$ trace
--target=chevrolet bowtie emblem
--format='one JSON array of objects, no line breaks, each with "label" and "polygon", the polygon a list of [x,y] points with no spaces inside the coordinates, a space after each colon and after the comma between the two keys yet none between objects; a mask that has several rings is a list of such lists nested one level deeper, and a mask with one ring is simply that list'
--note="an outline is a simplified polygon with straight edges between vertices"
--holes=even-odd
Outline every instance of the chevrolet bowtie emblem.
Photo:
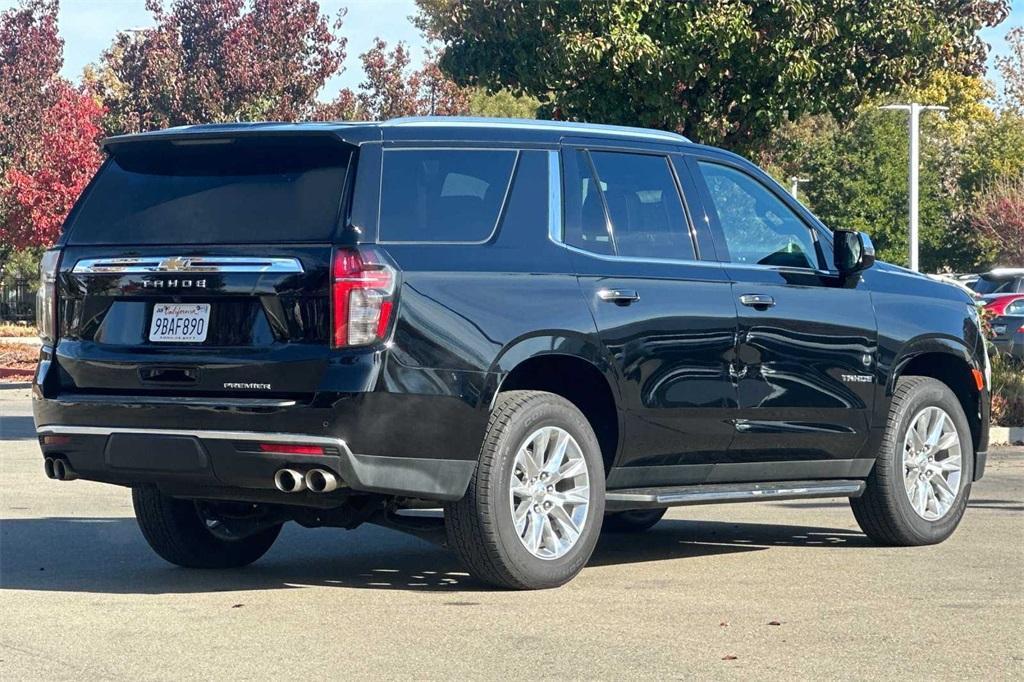
[{"label": "chevrolet bowtie emblem", "polygon": [[180,271],[188,269],[191,263],[190,258],[178,257],[173,257],[162,260],[159,264],[158,270],[165,271]]}]

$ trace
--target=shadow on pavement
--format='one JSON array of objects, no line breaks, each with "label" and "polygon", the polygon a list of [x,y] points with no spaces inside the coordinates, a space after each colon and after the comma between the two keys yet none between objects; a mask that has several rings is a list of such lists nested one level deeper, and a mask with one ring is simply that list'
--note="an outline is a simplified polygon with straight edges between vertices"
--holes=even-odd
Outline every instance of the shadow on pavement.
[{"label": "shadow on pavement", "polygon": [[[122,594],[155,594],[284,589],[315,585],[370,589],[394,589],[420,591],[454,591],[487,589],[469,576],[450,552],[415,538],[368,524],[352,532],[335,529],[305,529],[289,523],[270,553],[248,568],[228,571],[187,570],[164,563],[145,544],[133,518],[57,518],[0,520],[0,588]],[[847,530],[766,524],[665,520],[643,535],[604,534],[589,565],[598,566],[692,558],[711,555],[764,550],[774,546],[823,547],[849,547],[870,545],[863,535]]]},{"label": "shadow on pavement", "polygon": [[5,416],[0,419],[0,440],[35,440],[37,436],[32,416]]}]

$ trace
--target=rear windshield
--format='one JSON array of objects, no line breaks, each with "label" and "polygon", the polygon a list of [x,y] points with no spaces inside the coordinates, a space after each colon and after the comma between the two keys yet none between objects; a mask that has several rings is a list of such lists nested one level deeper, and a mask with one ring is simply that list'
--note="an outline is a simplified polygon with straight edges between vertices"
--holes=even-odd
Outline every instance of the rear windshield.
[{"label": "rear windshield", "polygon": [[299,242],[330,240],[337,226],[350,149],[321,138],[265,138],[257,141],[228,140],[202,144],[146,143],[120,150],[104,165],[67,228],[69,244],[112,244],[116,245]]},{"label": "rear windshield", "polygon": [[983,295],[1006,293],[1013,293],[1017,292],[1018,278],[989,279],[982,276],[969,286],[977,293]]}]

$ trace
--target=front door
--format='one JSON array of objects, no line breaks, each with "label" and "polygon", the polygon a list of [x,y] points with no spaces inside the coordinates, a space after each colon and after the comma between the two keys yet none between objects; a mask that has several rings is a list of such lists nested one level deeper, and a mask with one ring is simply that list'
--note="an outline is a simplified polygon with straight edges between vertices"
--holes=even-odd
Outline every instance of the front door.
[{"label": "front door", "polygon": [[731,286],[720,263],[699,261],[692,228],[680,197],[679,180],[667,153],[568,148],[563,152],[565,225],[563,238],[572,255],[582,291],[591,308],[602,342],[615,362],[625,419],[621,454],[608,480],[609,488],[703,482],[718,459],[726,455],[734,433],[736,391],[729,374],[736,333],[736,321]]},{"label": "front door", "polygon": [[716,467],[715,480],[771,480],[866,475],[875,454],[860,452],[869,434],[875,388],[877,337],[871,296],[859,279],[844,282],[830,272],[830,235],[814,226],[801,208],[757,171],[723,157],[692,158],[689,164],[703,200],[705,217],[715,237],[717,254],[724,260],[738,314],[738,337],[734,372],[738,393],[738,411],[730,454],[731,465]]}]

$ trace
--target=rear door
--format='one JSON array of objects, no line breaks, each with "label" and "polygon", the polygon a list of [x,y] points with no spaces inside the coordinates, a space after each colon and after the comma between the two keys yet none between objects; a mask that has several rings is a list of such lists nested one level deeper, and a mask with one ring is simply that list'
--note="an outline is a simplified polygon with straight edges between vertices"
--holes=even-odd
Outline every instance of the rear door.
[{"label": "rear door", "polygon": [[333,242],[342,212],[352,148],[331,137],[287,136],[138,142],[117,146],[68,222],[60,270],[60,339],[56,349],[64,390],[86,392],[258,395],[306,395],[316,390],[330,351],[329,276]]},{"label": "rear door", "polygon": [[581,287],[595,319],[602,342],[615,362],[625,420],[621,458],[609,479],[609,487],[700,482],[708,475],[716,459],[724,457],[732,438],[736,393],[728,372],[737,328],[730,286],[720,263],[699,261],[693,229],[682,201],[678,178],[669,153],[643,149],[629,149],[568,147],[563,150],[564,243],[569,247]]},{"label": "rear door", "polygon": [[854,461],[868,435],[876,383],[877,332],[870,293],[860,277],[842,283],[830,271],[830,245],[783,192],[759,172],[724,156],[690,157],[689,163],[702,198],[704,218],[715,236],[717,254],[724,260],[738,314],[736,373],[739,404],[730,465],[715,472],[724,480],[844,476],[856,473],[871,460]]}]

